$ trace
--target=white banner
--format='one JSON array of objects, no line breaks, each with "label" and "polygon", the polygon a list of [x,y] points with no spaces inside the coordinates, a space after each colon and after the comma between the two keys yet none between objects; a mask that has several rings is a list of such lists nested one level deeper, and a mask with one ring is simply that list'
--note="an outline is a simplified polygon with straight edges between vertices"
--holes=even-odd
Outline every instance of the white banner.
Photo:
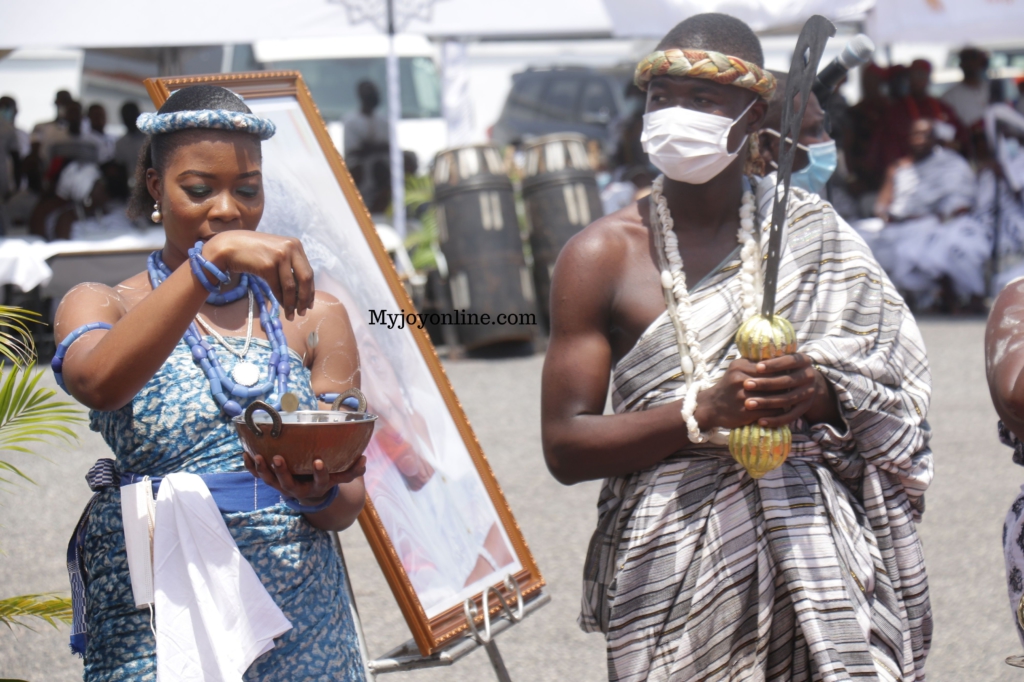
[{"label": "white banner", "polygon": [[1024,0],[880,0],[869,18],[869,33],[879,46],[910,40],[917,42],[942,42],[963,45],[969,44],[988,45],[1000,43],[1024,43]]},{"label": "white banner", "polygon": [[471,143],[473,139],[473,101],[470,90],[467,50],[465,43],[457,41],[444,41],[442,53],[442,90],[443,112],[447,125],[449,146],[457,146]]},{"label": "white banner", "polygon": [[[386,0],[248,0],[242,4],[231,0],[207,0],[195,11],[158,2],[133,0],[0,0],[0,49],[43,47],[75,47],[86,48],[242,44],[264,39],[326,37],[379,34],[381,29],[368,19],[382,12]],[[601,0],[394,0],[396,13],[406,19],[399,31],[436,37],[496,38],[549,37],[598,37],[611,35],[611,24]]]},{"label": "white banner", "polygon": [[616,36],[627,38],[661,38],[671,27],[690,16],[706,12],[720,12],[742,19],[756,31],[772,31],[789,30],[795,35],[811,15],[820,14],[834,21],[853,21],[862,19],[875,4],[874,0],[646,0],[603,0]]}]

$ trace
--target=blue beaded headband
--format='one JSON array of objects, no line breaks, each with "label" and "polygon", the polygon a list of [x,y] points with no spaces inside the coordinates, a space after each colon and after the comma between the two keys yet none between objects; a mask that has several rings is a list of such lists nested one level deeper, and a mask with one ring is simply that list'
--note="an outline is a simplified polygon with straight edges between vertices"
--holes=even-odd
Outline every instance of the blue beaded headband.
[{"label": "blue beaded headband", "polygon": [[169,133],[189,129],[215,129],[242,132],[258,135],[261,140],[267,140],[275,134],[276,127],[270,119],[261,118],[253,114],[226,110],[195,110],[164,113],[141,113],[137,119],[137,126],[141,132],[150,135]]}]

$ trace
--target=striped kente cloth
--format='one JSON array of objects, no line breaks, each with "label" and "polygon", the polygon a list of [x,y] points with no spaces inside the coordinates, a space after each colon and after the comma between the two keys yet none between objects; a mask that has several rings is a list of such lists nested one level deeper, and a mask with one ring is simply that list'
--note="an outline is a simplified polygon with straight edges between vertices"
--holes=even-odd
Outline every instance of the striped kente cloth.
[{"label": "striped kente cloth", "polygon": [[[924,345],[912,315],[859,236],[817,197],[794,189],[780,274],[777,311],[794,323],[801,351],[811,356],[835,388],[845,424],[843,428],[795,423],[792,454],[783,466],[755,482],[720,446],[680,453],[647,470],[605,481],[599,500],[599,518],[586,563],[580,627],[606,634],[609,679],[696,681],[923,680],[932,627],[924,560],[916,529],[933,469],[926,418],[930,397],[930,377]],[[676,399],[681,383],[676,336],[667,314],[661,315],[613,370],[613,404],[616,412],[639,411]],[[741,320],[738,252],[691,291],[694,322],[713,377],[720,378],[737,355],[733,338]],[[774,180],[772,175],[756,188],[763,245],[766,241]]]}]

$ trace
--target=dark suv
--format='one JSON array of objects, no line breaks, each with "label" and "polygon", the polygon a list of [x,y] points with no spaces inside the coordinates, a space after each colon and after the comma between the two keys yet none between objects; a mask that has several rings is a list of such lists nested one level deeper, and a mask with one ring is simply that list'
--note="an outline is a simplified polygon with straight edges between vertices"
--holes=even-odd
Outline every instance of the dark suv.
[{"label": "dark suv", "polygon": [[606,153],[613,153],[615,145],[615,124],[625,112],[624,92],[631,74],[599,71],[583,67],[564,67],[544,69],[529,69],[513,76],[513,84],[500,117],[492,131],[492,141],[500,145],[519,144],[531,137],[561,132],[574,132],[599,141]]}]

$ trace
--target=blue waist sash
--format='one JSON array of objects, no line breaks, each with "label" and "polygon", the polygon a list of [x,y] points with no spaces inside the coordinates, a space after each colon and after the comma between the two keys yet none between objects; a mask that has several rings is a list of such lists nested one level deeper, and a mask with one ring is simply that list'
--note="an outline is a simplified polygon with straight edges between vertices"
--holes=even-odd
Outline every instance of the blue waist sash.
[{"label": "blue waist sash", "polygon": [[[134,473],[118,473],[114,459],[104,458],[97,460],[85,477],[94,493],[78,522],[69,543],[67,553],[67,565],[72,594],[73,618],[71,637],[71,648],[73,653],[84,656],[88,640],[85,617],[85,589],[88,579],[82,555],[85,531],[91,511],[102,490],[142,482],[146,476]],[[254,511],[274,506],[282,502],[281,493],[247,472],[229,472],[225,473],[199,474],[207,486],[219,510],[223,513]],[[156,497],[162,477],[149,477]]]}]

